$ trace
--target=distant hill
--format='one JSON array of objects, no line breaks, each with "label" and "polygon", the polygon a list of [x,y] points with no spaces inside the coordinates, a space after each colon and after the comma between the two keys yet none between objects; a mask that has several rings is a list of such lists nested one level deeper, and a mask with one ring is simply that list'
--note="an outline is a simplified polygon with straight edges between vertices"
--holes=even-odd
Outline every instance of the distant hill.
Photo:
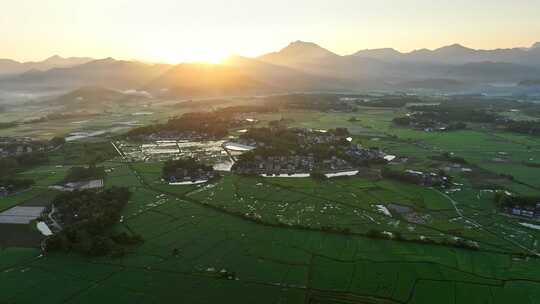
[{"label": "distant hill", "polygon": [[260,56],[255,59],[269,64],[288,67],[305,73],[319,77],[326,77],[342,83],[349,83],[349,88],[359,88],[368,87],[375,84],[379,79],[379,71],[385,63],[371,58],[365,59],[360,57],[356,58],[349,56],[341,56],[327,50],[313,43],[300,41],[296,41],[279,51]]},{"label": "distant hill", "polygon": [[23,64],[31,67],[31,69],[39,70],[43,71],[51,69],[51,68],[70,67],[87,63],[96,59],[87,57],[70,57],[66,58],[56,55],[54,55],[40,62],[27,62]]},{"label": "distant hill", "polygon": [[286,47],[279,51],[260,56],[257,59],[261,61],[273,64],[288,66],[296,66],[324,59],[341,57],[340,56],[328,50],[323,48],[316,44],[309,42],[297,41],[292,43],[291,43]]},{"label": "distant hill", "polygon": [[534,67],[517,64],[500,62],[476,62],[472,63],[469,63],[462,65],[453,66],[448,69],[448,76],[464,80],[489,81],[496,81],[517,82],[523,79],[528,79],[538,77],[540,77],[540,67]]},{"label": "distant hill", "polygon": [[402,54],[396,50],[391,48],[381,48],[379,49],[371,49],[361,50],[352,55],[352,56],[368,58],[381,59],[392,59],[394,60],[399,58]]},{"label": "distant hill", "polygon": [[287,91],[338,90],[350,87],[352,82],[330,77],[325,77],[312,74],[290,67],[277,65],[269,63],[256,59],[238,56],[231,56],[224,61],[223,64],[237,69],[243,73],[262,82],[271,84],[276,90]]},{"label": "distant hill", "polygon": [[123,93],[113,90],[100,87],[84,87],[77,89],[60,96],[50,101],[51,104],[82,106],[89,104],[108,103],[112,101],[116,101],[125,97]]},{"label": "distant hill", "polygon": [[44,102],[52,106],[59,106],[63,107],[65,111],[70,112],[90,111],[91,112],[102,111],[117,105],[124,103],[129,103],[141,101],[147,101],[149,97],[148,97],[143,94],[135,94],[131,91],[125,91],[125,92],[94,86],[90,86],[88,87],[82,87],[48,100]]},{"label": "distant hill", "polygon": [[0,59],[0,75],[9,75],[22,73],[29,70],[29,69],[19,62],[13,60],[7,59]]},{"label": "distant hill", "polygon": [[538,80],[526,80],[520,81],[518,85],[520,86],[527,87],[536,86],[540,86],[540,79],[536,79]]},{"label": "distant hill", "polygon": [[73,89],[78,87],[91,86],[99,86],[117,89],[135,89],[140,87],[163,73],[170,68],[170,65],[156,64],[148,64],[132,61],[124,61],[107,58],[108,59],[95,60],[84,64],[66,68],[56,68],[45,71],[32,70],[23,74],[6,79],[0,82],[0,86],[6,86],[10,88],[33,89]]},{"label": "distant hill", "polygon": [[66,58],[56,55],[46,59],[42,61],[34,62],[20,62],[8,59],[0,59],[0,75],[11,75],[24,73],[32,70],[41,71],[45,71],[54,68],[70,67],[87,63],[95,59],[84,57],[72,57]]},{"label": "distant hill", "polygon": [[408,81],[397,84],[397,87],[405,89],[422,89],[443,90],[453,90],[465,88],[467,85],[466,83],[453,79],[423,79],[421,80],[416,80]]},{"label": "distant hill", "polygon": [[528,65],[536,65],[540,66],[540,41],[529,48],[517,48],[486,50],[476,50],[457,44],[446,46],[433,50],[423,49],[417,50],[407,53],[401,53],[392,49],[365,50],[357,52],[353,56],[368,58],[373,58],[390,61],[411,62],[426,62],[444,64],[462,64],[474,62],[492,61],[493,62],[503,62]]},{"label": "distant hill", "polygon": [[288,67],[271,64],[255,59],[238,56],[230,56],[221,65],[209,64],[180,64],[172,68],[162,75],[149,83],[145,88],[157,94],[179,97],[231,95],[245,95],[309,91],[326,90],[342,90],[352,87],[352,82],[330,77],[322,77]]},{"label": "distant hill", "polygon": [[109,58],[89,61],[89,58],[63,58],[55,55],[41,62],[20,63],[12,60],[0,60],[0,91],[19,91],[34,93],[48,91],[66,91],[84,87],[102,87],[121,91],[130,90],[144,90],[155,96],[167,96],[171,97],[194,96],[242,95],[314,91],[359,91],[367,89],[392,89],[423,88],[457,90],[483,88],[492,89],[492,84],[515,83],[529,79],[540,79],[540,42],[530,47],[487,50],[476,50],[456,43],[432,50],[424,49],[403,53],[391,48],[362,50],[350,55],[339,55],[311,42],[295,41],[280,50],[254,58],[232,56],[219,65],[186,63],[178,65],[148,64],[135,61],[126,61]]},{"label": "distant hill", "polygon": [[285,66],[314,75],[352,81],[356,88],[374,88],[393,89],[395,85],[412,84],[419,79],[438,80],[437,83],[423,83],[429,87],[433,87],[453,85],[449,83],[444,84],[440,79],[452,79],[463,82],[463,86],[476,87],[479,83],[502,82],[516,82],[520,80],[540,77],[540,48],[536,48],[537,44],[530,48],[521,48],[490,50],[476,50],[457,44],[450,45],[433,50],[424,49],[413,51],[409,53],[402,53],[390,48],[357,51],[353,55],[340,56],[312,43],[302,42],[296,42],[277,52],[258,57],[259,60],[272,64]]},{"label": "distant hill", "polygon": [[32,70],[19,75],[0,80],[0,87],[23,90],[73,90],[80,87],[101,87],[123,91],[128,90],[149,90],[152,95],[174,97],[263,94],[279,92],[326,90],[339,90],[351,88],[351,81],[314,75],[293,68],[270,64],[259,60],[238,56],[231,56],[222,65],[204,64],[154,65],[131,61],[121,61],[110,58],[92,61],[81,65],[67,68],[56,68],[45,71]]},{"label": "distant hill", "polygon": [[181,96],[185,97],[204,96],[237,95],[263,93],[271,91],[272,85],[261,82],[247,75],[236,68],[224,65],[208,64],[179,64],[170,69],[160,76],[153,80],[144,87],[148,90],[164,96],[178,97]]}]

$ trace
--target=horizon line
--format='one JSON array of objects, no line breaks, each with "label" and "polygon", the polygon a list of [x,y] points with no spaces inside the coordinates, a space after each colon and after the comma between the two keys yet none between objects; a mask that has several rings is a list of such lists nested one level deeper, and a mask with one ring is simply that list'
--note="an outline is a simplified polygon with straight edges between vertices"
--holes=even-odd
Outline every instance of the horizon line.
[{"label": "horizon line", "polygon": [[[313,44],[338,56],[343,57],[352,56],[363,51],[391,50],[404,55],[420,51],[429,51],[433,52],[439,50],[450,47],[459,47],[470,50],[479,51],[517,50],[529,50],[535,48],[536,44],[540,44],[540,37],[538,41],[534,41],[528,46],[503,47],[493,48],[474,48],[468,47],[461,43],[454,43],[448,44],[435,48],[416,48],[408,51],[404,51],[391,47],[364,48],[353,52],[354,53],[341,54],[333,51],[329,48],[327,48],[316,42],[304,40],[295,40],[290,42],[285,46],[273,51],[268,51],[264,53],[252,56],[243,55],[237,52],[226,55],[219,61],[235,56],[253,59],[256,59],[262,56],[279,52],[296,43],[300,43]],[[138,62],[148,64],[176,64],[189,63],[212,64],[218,64],[222,62],[215,63],[200,61],[188,61],[170,62],[155,60],[150,60],[138,58],[130,58],[114,57],[110,56],[106,57],[97,57],[82,55],[64,56],[58,53],[46,57],[42,59],[25,60],[21,60],[0,56],[0,60],[10,60],[22,64],[41,63],[53,58],[58,57],[62,59],[83,58],[91,59],[90,62],[100,60],[112,59],[119,61],[127,61]]]}]

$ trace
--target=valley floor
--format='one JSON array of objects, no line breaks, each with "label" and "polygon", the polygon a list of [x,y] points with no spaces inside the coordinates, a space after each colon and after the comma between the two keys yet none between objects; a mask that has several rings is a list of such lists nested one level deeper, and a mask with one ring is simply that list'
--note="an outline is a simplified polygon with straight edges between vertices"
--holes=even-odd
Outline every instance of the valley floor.
[{"label": "valley floor", "polygon": [[[373,178],[368,169],[357,176],[318,181],[307,178],[277,178],[243,177],[228,173],[214,183],[195,185],[168,185],[161,180],[162,162],[127,161],[120,156],[101,162],[107,173],[105,187],[127,186],[133,195],[114,231],[140,234],[146,242],[129,250],[125,256],[92,258],[66,253],[42,254],[39,248],[25,248],[21,245],[4,246],[0,251],[0,303],[67,303],[335,303],[540,303],[540,230],[533,228],[534,223],[500,214],[493,203],[493,194],[484,182],[502,185],[515,193],[540,194],[540,170],[523,165],[533,159],[540,160],[540,139],[475,127],[468,130],[445,133],[432,133],[392,127],[391,119],[403,113],[398,109],[376,109],[367,107],[356,113],[323,113],[310,111],[256,115],[261,124],[277,119],[293,119],[292,126],[324,129],[346,126],[351,132],[355,143],[379,148],[398,157],[392,167],[398,169],[432,170],[434,163],[431,157],[449,151],[466,159],[472,172],[456,168],[451,172],[460,186],[450,191]],[[50,156],[51,163],[19,174],[33,177],[37,182],[30,190],[17,196],[0,199],[0,212],[29,201],[49,200],[47,187],[61,180],[82,154],[77,142],[68,144],[69,152],[59,151]],[[461,248],[447,244],[456,238],[477,244],[479,249]],[[393,239],[372,238],[372,231],[393,234]],[[513,174],[513,181],[500,178],[499,173]],[[99,149],[113,148],[108,138]],[[358,120],[348,121],[354,115]]]}]

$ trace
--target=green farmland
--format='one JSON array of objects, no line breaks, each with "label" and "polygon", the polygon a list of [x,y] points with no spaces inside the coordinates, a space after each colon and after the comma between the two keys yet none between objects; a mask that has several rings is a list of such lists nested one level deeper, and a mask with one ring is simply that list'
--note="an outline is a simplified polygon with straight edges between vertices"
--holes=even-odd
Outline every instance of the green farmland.
[{"label": "green farmland", "polygon": [[[493,199],[497,191],[509,191],[523,195],[540,195],[540,169],[530,165],[540,162],[540,140],[536,137],[505,132],[474,124],[468,130],[440,133],[394,127],[391,119],[404,114],[404,109],[359,108],[355,113],[300,111],[252,114],[260,127],[279,119],[290,121],[288,126],[323,129],[339,127],[349,128],[353,143],[379,148],[400,158],[387,166],[396,170],[447,170],[456,184],[449,190],[401,182],[372,175],[380,167],[367,166],[356,176],[323,180],[308,178],[246,177],[223,171],[216,181],[198,185],[172,186],[162,180],[162,162],[129,161],[115,153],[109,135],[66,145],[49,156],[49,162],[18,173],[18,177],[35,179],[35,184],[24,192],[0,199],[0,211],[30,202],[50,200],[54,195],[48,187],[62,181],[71,167],[94,163],[105,168],[104,188],[127,187],[133,194],[122,212],[122,218],[111,230],[142,236],[144,243],[129,247],[123,256],[90,257],[68,252],[43,253],[39,248],[5,247],[0,249],[0,304],[41,303],[294,303],[331,304],[375,303],[390,304],[461,303],[540,303],[540,230],[534,228],[534,222],[499,213]],[[454,168],[449,160],[439,158],[446,151],[466,162]],[[47,132],[60,132],[60,124],[54,123]],[[164,121],[165,114],[156,114],[156,120]],[[90,124],[108,124],[102,118]]]},{"label": "green farmland", "polygon": [[[516,258],[510,254],[447,248],[440,246],[370,239],[362,236],[351,236],[292,228],[268,226],[250,222],[233,215],[202,205],[192,200],[206,191],[195,190],[188,200],[154,191],[143,185],[132,184],[136,194],[125,213],[125,219],[118,228],[140,233],[146,242],[123,258],[86,258],[72,255],[54,254],[42,257],[37,250],[9,248],[1,251],[2,271],[1,276],[5,303],[27,303],[40,296],[42,303],[70,302],[75,303],[92,303],[96,301],[112,301],[122,303],[143,302],[147,303],[179,300],[194,303],[208,303],[222,301],[225,294],[231,302],[295,303],[305,301],[320,303],[429,303],[434,296],[453,304],[454,300],[465,301],[472,291],[477,295],[474,303],[506,303],[510,301],[533,303],[540,299],[540,293],[523,293],[524,290],[538,290],[538,260],[528,258]],[[433,211],[444,210],[443,201],[434,201]],[[62,283],[63,288],[50,296],[50,289]],[[229,182],[227,178],[211,189],[219,189]],[[249,195],[254,193],[249,184],[243,190]],[[299,199],[283,195],[274,199]],[[350,187],[351,182],[345,180],[343,187]],[[267,213],[277,212],[267,205]]]}]

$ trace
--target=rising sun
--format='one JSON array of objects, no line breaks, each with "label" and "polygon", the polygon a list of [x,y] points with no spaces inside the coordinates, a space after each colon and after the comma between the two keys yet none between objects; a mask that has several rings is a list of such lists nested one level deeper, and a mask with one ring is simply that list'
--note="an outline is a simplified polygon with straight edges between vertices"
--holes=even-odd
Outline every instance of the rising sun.
[{"label": "rising sun", "polygon": [[161,51],[155,55],[155,58],[162,62],[174,64],[189,62],[211,63],[216,64],[220,63],[220,62],[229,55],[227,53],[219,50],[209,50],[184,50],[175,52],[171,51]]}]

